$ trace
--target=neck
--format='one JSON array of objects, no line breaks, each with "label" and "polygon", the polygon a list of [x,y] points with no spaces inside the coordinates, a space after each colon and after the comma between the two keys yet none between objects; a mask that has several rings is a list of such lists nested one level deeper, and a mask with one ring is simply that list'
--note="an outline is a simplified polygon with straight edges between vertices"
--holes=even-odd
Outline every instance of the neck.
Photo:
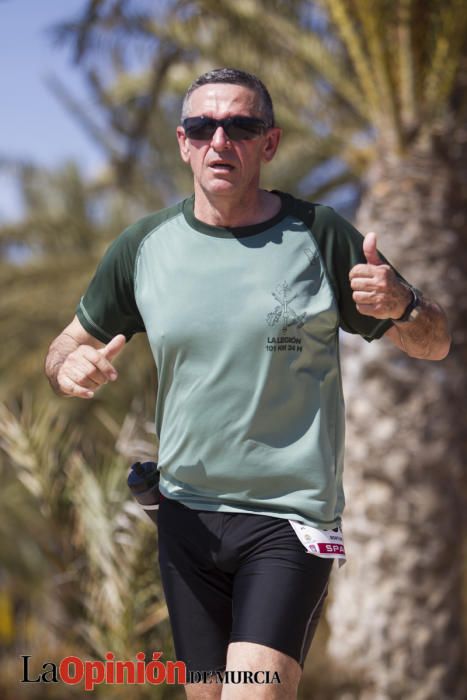
[{"label": "neck", "polygon": [[234,196],[211,196],[195,184],[195,194],[194,215],[201,221],[210,225],[225,227],[233,227],[248,226],[263,222],[275,216],[281,208],[281,201],[279,196],[258,188],[245,192],[239,193]]}]

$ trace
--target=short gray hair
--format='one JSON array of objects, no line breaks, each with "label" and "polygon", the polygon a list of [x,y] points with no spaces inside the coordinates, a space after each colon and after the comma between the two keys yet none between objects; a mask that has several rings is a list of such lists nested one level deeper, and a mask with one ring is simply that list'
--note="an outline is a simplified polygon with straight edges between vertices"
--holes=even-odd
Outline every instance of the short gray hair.
[{"label": "short gray hair", "polygon": [[257,76],[242,70],[230,68],[221,68],[209,71],[196,78],[189,87],[184,97],[182,106],[181,119],[182,121],[189,116],[189,104],[192,93],[198,88],[204,85],[214,83],[222,83],[239,85],[244,86],[252,90],[256,95],[258,99],[261,116],[269,128],[275,125],[273,104],[269,93],[265,85]]}]

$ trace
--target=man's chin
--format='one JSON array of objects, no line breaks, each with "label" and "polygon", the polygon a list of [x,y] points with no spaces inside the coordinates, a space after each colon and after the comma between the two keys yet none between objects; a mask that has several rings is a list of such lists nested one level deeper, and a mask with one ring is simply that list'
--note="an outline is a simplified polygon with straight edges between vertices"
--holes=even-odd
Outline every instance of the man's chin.
[{"label": "man's chin", "polygon": [[238,184],[232,180],[232,178],[226,175],[225,177],[217,176],[211,179],[206,183],[204,188],[207,193],[218,194],[227,194],[236,190],[238,186]]}]

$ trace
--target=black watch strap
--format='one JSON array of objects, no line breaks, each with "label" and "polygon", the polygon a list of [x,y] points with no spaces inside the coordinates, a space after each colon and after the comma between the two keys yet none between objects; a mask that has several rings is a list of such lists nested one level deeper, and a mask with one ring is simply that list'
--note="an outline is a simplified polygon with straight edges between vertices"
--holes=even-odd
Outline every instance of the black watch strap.
[{"label": "black watch strap", "polygon": [[412,294],[412,298],[401,317],[393,320],[399,322],[407,322],[412,320],[412,312],[419,306],[421,302],[419,292],[413,286],[408,286],[408,287]]}]

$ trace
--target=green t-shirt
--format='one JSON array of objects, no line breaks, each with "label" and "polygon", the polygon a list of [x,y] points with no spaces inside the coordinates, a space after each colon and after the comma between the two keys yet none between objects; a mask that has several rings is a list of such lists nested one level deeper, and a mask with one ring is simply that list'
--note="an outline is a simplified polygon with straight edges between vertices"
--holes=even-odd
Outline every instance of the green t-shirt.
[{"label": "green t-shirt", "polygon": [[360,315],[354,305],[348,275],[354,264],[365,263],[360,232],[328,207],[301,201],[278,191],[283,204],[278,214],[271,220],[247,227],[224,228],[207,225],[194,217],[194,197],[144,218],[124,231],[109,247],[76,311],[84,329],[105,343],[120,332],[129,339],[134,333],[146,331],[158,372],[158,387],[155,422],[160,444],[158,461],[161,474],[161,493],[195,509],[256,513],[297,520],[326,529],[339,525],[344,505],[342,481],[344,437],[344,408],[339,360],[339,328],[361,335],[369,341],[382,336],[393,322]]}]

